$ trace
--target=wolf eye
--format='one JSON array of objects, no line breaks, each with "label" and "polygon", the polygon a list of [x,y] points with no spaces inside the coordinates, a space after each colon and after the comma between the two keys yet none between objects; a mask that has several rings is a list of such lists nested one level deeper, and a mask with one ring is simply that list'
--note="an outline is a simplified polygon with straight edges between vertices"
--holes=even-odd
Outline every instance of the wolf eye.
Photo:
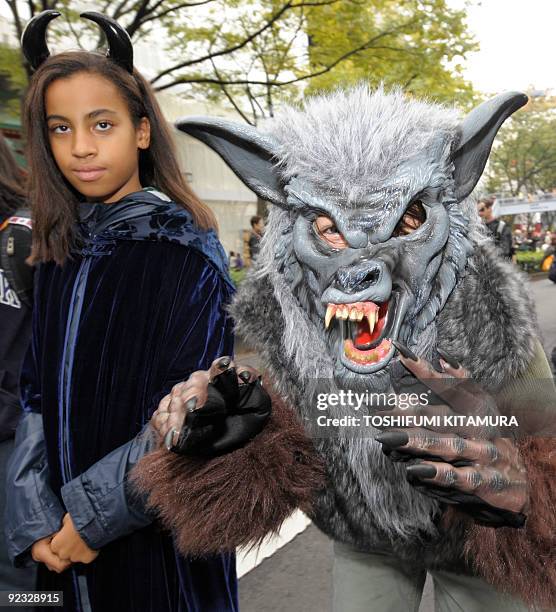
[{"label": "wolf eye", "polygon": [[348,246],[346,241],[342,234],[340,233],[332,219],[326,216],[320,216],[315,219],[313,226],[317,235],[333,248],[340,249],[346,248]]},{"label": "wolf eye", "polygon": [[410,203],[405,212],[393,231],[392,236],[396,237],[408,235],[412,233],[420,227],[426,221],[426,213],[423,205],[420,200],[415,200]]}]

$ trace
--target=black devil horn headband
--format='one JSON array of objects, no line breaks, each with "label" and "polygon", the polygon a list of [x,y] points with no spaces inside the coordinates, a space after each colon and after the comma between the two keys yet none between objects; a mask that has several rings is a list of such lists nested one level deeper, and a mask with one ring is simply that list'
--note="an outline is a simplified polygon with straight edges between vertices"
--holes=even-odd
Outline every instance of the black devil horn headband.
[{"label": "black devil horn headband", "polygon": [[[108,50],[106,55],[131,74],[133,73],[133,49],[131,40],[126,30],[111,18],[96,12],[90,11],[81,13],[81,17],[88,19],[97,23],[104,33],[108,43]],[[29,21],[23,33],[21,43],[23,53],[34,71],[49,57],[50,53],[46,41],[46,30],[49,22],[61,15],[59,11],[47,10],[38,14]]]}]

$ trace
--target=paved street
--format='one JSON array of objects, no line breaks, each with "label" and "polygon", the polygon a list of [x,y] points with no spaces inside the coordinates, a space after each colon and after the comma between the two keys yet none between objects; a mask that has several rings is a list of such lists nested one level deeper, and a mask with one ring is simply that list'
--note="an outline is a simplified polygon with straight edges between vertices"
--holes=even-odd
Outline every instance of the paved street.
[{"label": "paved street", "polygon": [[[312,525],[291,542],[245,576],[240,581],[241,612],[330,612],[331,606],[332,549],[329,540]],[[556,285],[545,278],[531,281],[531,291],[536,304],[543,344],[548,354],[556,344]],[[431,584],[427,582],[420,612],[433,612],[433,595]]]}]

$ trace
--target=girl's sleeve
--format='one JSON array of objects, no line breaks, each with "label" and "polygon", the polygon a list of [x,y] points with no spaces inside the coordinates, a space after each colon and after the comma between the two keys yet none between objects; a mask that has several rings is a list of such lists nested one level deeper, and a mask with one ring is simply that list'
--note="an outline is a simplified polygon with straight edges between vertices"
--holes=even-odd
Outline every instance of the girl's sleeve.
[{"label": "girl's sleeve", "polygon": [[30,561],[30,549],[33,543],[58,531],[61,526],[64,511],[57,497],[50,487],[50,479],[47,459],[41,408],[39,342],[40,336],[39,307],[36,290],[33,314],[33,324],[32,339],[23,363],[20,382],[22,406],[24,413],[16,431],[14,448],[8,463],[6,485],[6,506],[4,526],[9,557],[16,566],[21,566]]},{"label": "girl's sleeve", "polygon": [[[208,368],[214,359],[222,355],[231,355],[233,350],[232,322],[227,310],[232,290],[228,282],[199,255],[188,259],[192,265],[188,269],[187,282],[177,282],[173,304],[180,308],[175,307],[164,335],[164,380],[150,405],[155,408],[162,397],[171,391],[174,385],[186,379],[194,371]],[[138,461],[157,444],[148,424],[135,438],[108,454],[79,476],[62,487],[62,498],[76,528],[86,543],[93,549],[99,549],[116,539],[148,525],[154,519],[153,514],[146,511],[144,501],[131,487],[128,481],[128,474]]]}]

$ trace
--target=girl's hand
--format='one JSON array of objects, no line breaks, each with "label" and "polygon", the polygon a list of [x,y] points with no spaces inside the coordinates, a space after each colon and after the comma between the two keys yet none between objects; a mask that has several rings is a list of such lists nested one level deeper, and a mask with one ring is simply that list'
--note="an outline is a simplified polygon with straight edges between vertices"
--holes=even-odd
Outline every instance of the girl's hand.
[{"label": "girl's hand", "polygon": [[63,519],[63,527],[54,537],[50,543],[50,550],[62,560],[66,562],[73,562],[90,563],[98,556],[99,552],[92,549],[85,543],[75,528],[70,515],[66,513]]},{"label": "girl's hand", "polygon": [[44,563],[50,571],[61,573],[70,567],[72,563],[68,560],[63,560],[56,554],[52,551],[50,545],[53,538],[56,534],[52,535],[37,541],[32,545],[31,551],[31,555],[34,561],[38,563]]},{"label": "girl's hand", "polygon": [[[198,409],[206,404],[208,395],[208,385],[216,376],[235,366],[231,358],[227,356],[214,360],[209,370],[196,371],[184,382],[176,384],[172,389],[171,393],[162,398],[157,409],[152,415],[150,423],[159,435],[164,439],[169,432],[174,431],[173,439],[168,441],[170,446],[175,444],[185,422],[188,413]],[[256,380],[259,375],[257,371],[248,366],[238,366],[236,371],[239,384],[243,384],[252,380]]]}]

